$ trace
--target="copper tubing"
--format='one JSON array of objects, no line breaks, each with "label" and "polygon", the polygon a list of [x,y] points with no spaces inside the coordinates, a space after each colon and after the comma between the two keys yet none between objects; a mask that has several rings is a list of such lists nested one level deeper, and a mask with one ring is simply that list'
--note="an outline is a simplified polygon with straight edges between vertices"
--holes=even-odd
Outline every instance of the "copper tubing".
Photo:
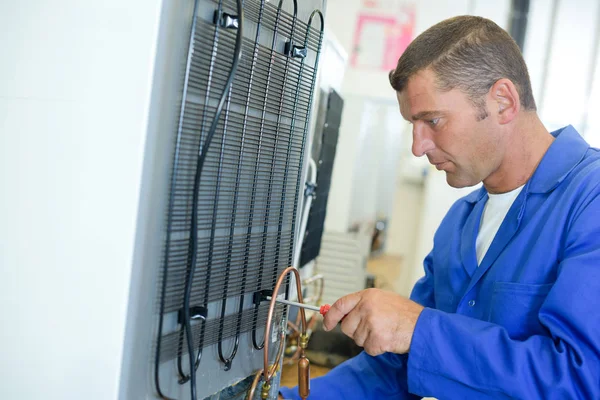
[{"label": "copper tubing", "polygon": [[256,389],[260,380],[260,378],[263,374],[261,369],[255,375],[255,377],[249,390],[247,395],[246,400],[251,400],[254,398]]},{"label": "copper tubing", "polygon": [[[305,287],[310,284],[315,284],[320,283],[319,286],[318,295],[307,298],[304,298],[303,303],[309,303],[314,302],[317,306],[321,304],[324,288],[324,278],[322,274],[317,274],[304,280],[301,284]],[[295,332],[289,335],[293,339],[299,337],[300,333],[299,325],[300,325],[301,314],[298,312],[295,323],[288,321],[288,326]],[[298,347],[292,356],[286,359],[284,357],[284,364],[290,364],[299,359],[302,350],[300,346]],[[316,324],[318,314],[313,314],[307,324],[306,333],[311,332]]]},{"label": "copper tubing", "polygon": [[[299,359],[302,349],[299,345],[293,355],[288,358],[284,358],[284,364],[288,365]],[[318,315],[315,313],[309,320],[307,323],[307,327],[306,329],[307,333],[313,331],[316,324]],[[300,332],[298,326],[289,321],[288,322],[288,326],[294,331],[292,339],[297,338],[299,342]],[[299,324],[300,315],[299,314],[297,319],[296,324]]]},{"label": "copper tubing", "polygon": [[[280,275],[273,290],[270,302],[265,331],[264,350],[264,362],[263,375],[266,382],[270,381],[274,372],[269,371],[268,361],[269,349],[269,337],[274,310],[276,303],[277,295],[284,279],[290,271],[295,274],[298,299],[299,303],[303,303],[303,300],[301,286],[301,280],[298,271],[295,267],[291,266],[285,269]],[[302,334],[306,334],[307,323],[306,322],[305,309],[300,308],[302,327]]]},{"label": "copper tubing", "polygon": [[[283,330],[281,333],[279,349],[275,360],[269,369],[269,373],[272,377],[277,370],[279,366],[281,358],[283,354],[285,339],[285,333]],[[260,378],[263,374],[263,370],[259,370],[255,375],[255,377],[249,390],[247,395],[246,400],[252,400],[255,394],[256,389],[260,380]]]},{"label": "copper tubing", "polygon": [[299,330],[298,326],[300,321],[299,320],[300,316],[298,313],[298,317],[296,322],[294,323],[288,320],[287,323],[288,327],[292,329],[293,331],[298,333],[299,335]]},{"label": "copper tubing", "polygon": [[304,284],[306,285],[314,282],[318,280],[323,280],[323,275],[321,274],[316,274],[304,280],[303,283]]},{"label": "copper tubing", "polygon": [[303,355],[300,359],[298,363],[298,386],[299,394],[302,399],[306,399],[309,395],[310,391],[310,363],[308,359]]},{"label": "copper tubing", "polygon": [[272,377],[278,369],[285,346],[285,332],[286,331],[282,330],[281,334],[279,347],[275,360],[271,366],[269,372],[269,373]]},{"label": "copper tubing", "polygon": [[314,283],[320,282],[318,294],[318,296],[312,296],[308,298],[304,299],[305,303],[310,303],[315,302],[318,306],[322,300],[323,293],[324,289],[324,278],[322,274],[317,274],[311,277],[310,277],[303,281],[303,285],[305,286]]},{"label": "copper tubing", "polygon": [[[277,295],[285,277],[291,271],[295,274],[298,297],[298,302],[303,303],[300,278],[298,270],[291,266],[285,269],[280,275],[273,290],[270,302],[265,330],[264,345],[264,367],[262,371],[258,371],[248,392],[246,400],[252,400],[255,394],[261,374],[264,378],[265,383],[269,383],[279,367],[280,360],[283,354],[285,339],[285,330],[282,329],[278,352],[274,363],[269,367],[268,361],[269,357],[269,336],[271,329],[272,320],[276,303]],[[300,312],[302,327],[302,334],[306,336],[307,325],[306,321],[305,310],[301,307]],[[304,358],[304,349],[301,349],[301,357]]]}]

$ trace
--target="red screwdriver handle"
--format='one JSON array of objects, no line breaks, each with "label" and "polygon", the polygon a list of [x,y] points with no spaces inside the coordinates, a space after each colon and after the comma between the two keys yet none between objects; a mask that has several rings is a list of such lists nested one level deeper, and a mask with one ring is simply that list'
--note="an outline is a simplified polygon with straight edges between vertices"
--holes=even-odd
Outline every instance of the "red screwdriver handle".
[{"label": "red screwdriver handle", "polygon": [[[331,306],[332,305],[326,304],[321,306],[319,311],[321,315],[325,316],[326,313],[330,310]],[[345,319],[345,315],[340,321],[340,323]]]},{"label": "red screwdriver handle", "polygon": [[325,305],[320,306],[320,311],[319,309],[320,314],[324,316],[329,310],[331,307],[331,305],[327,304],[323,304]]}]

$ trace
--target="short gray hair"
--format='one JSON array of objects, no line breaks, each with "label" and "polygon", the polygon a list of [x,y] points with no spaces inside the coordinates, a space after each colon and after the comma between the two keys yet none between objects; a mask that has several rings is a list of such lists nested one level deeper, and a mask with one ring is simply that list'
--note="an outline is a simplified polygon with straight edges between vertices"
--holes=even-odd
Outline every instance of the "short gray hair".
[{"label": "short gray hair", "polygon": [[473,103],[485,115],[480,115],[480,120],[487,116],[484,97],[495,82],[502,78],[507,78],[515,84],[520,97],[521,106],[526,110],[535,111],[536,107],[532,92],[531,84],[526,64],[518,46],[508,33],[491,20],[474,16],[458,16],[443,21],[431,27],[418,36],[407,48],[400,58],[395,70],[390,71],[389,78],[391,85],[399,93],[405,88],[408,79],[418,72],[430,67],[436,74],[438,88],[445,91],[456,88],[467,94]]}]

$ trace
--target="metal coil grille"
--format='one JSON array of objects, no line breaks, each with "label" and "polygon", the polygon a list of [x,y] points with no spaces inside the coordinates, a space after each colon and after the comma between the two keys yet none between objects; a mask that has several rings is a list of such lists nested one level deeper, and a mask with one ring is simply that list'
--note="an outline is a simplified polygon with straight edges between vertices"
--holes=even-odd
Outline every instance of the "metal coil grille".
[{"label": "metal coil grille", "polygon": [[[243,296],[262,290],[272,289],[280,272],[292,263],[305,145],[322,36],[322,13],[312,13],[321,17],[319,29],[303,22],[272,4],[247,0],[244,4],[244,21],[254,24],[256,37],[242,39],[242,57],[206,155],[198,191],[197,255],[190,302],[193,307],[203,307],[220,300],[223,305],[221,316],[194,324],[192,328],[194,351],[263,326],[266,320],[267,304],[225,316],[225,301],[229,298]],[[180,128],[176,140],[166,237],[164,266],[161,278],[161,318],[156,355],[160,362],[180,357],[188,351],[182,343],[186,337],[182,330],[162,334],[162,316],[182,310],[190,250],[190,237],[194,182],[199,153],[205,145],[207,133],[231,69],[237,31],[220,25],[219,18],[225,13],[235,15],[235,1],[215,1],[217,18],[213,24],[196,17],[188,76],[184,90]],[[275,47],[277,37],[287,38],[288,44],[283,48]],[[273,38],[273,47],[265,46],[259,35]],[[304,49],[304,57],[294,57],[293,50]],[[305,59],[315,61],[309,66]]]},{"label": "metal coil grille", "polygon": [[[161,350],[161,358],[167,359],[172,358],[172,355],[181,350],[183,356],[187,354],[187,349],[185,345],[179,350],[179,336],[177,331],[163,336],[163,346]],[[204,345],[209,346],[218,343],[219,339],[220,320],[213,320],[207,322],[204,335]],[[254,323],[255,316],[252,310],[246,310],[241,313],[241,321],[242,329],[247,331],[251,329]],[[226,316],[222,322],[226,331],[235,331],[238,321],[238,314]],[[258,314],[258,319],[261,324],[265,325],[268,310],[261,308]],[[284,306],[277,305],[274,316],[275,319],[281,319],[284,310]],[[200,324],[193,327],[193,333],[195,337],[199,337],[201,329]]]}]

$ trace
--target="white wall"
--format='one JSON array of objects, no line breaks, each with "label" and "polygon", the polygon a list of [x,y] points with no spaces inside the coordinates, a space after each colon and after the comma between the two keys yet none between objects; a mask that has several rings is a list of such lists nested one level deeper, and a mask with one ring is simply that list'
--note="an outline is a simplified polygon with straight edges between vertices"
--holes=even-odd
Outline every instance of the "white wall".
[{"label": "white wall", "polygon": [[358,141],[358,137],[360,130],[355,128],[361,124],[362,108],[362,101],[353,101],[342,93],[344,100],[344,105],[332,176],[325,223],[325,229],[334,232],[347,232],[350,221],[350,217],[351,201],[350,197],[353,184],[353,169],[355,161],[359,156]]},{"label": "white wall", "polygon": [[[592,84],[591,80],[593,64],[592,56],[596,37],[596,26],[598,19],[598,9],[600,2],[593,0],[580,0],[576,1],[559,1],[551,48],[544,66],[547,70],[546,82],[542,92],[538,94],[539,111],[542,120],[550,130],[554,130],[570,123],[577,129],[582,129],[588,98],[588,91]],[[531,40],[525,50],[525,54],[528,62],[528,51],[537,45]],[[532,30],[528,35],[527,40],[537,32]],[[536,14],[531,17],[536,20]],[[536,79],[540,79],[536,72]]]},{"label": "white wall", "polygon": [[533,94],[539,108],[541,104],[541,97],[543,90],[544,70],[548,64],[548,42],[550,39],[550,31],[552,19],[552,5],[555,0],[551,1],[547,0],[530,0],[530,11],[527,25],[526,36],[523,52],[528,69],[532,86]]},{"label": "white wall", "polygon": [[[351,198],[354,178],[353,174],[356,161],[360,156],[359,146],[360,128],[362,123],[363,107],[363,100],[360,95],[353,97],[352,85],[348,83],[353,81],[349,76],[352,72],[351,66],[347,65],[344,74],[341,95],[344,100],[344,105],[333,171],[325,224],[325,229],[332,232],[346,232],[350,224],[351,213]],[[351,54],[355,23],[361,5],[359,0],[328,0],[326,7],[326,19],[327,27],[347,54]]]},{"label": "white wall", "polygon": [[[392,135],[400,135],[403,125],[391,126],[388,108],[397,108],[395,93],[389,84],[388,71],[359,68],[348,65],[344,77],[341,94],[345,101],[335,162],[333,172],[325,226],[328,231],[345,232],[355,223],[372,223],[385,208],[392,208],[387,201],[380,201],[394,193],[385,185],[393,185],[396,173],[397,155],[393,154],[399,142]],[[357,18],[363,10],[362,0],[328,0],[327,5],[327,26],[333,33],[347,53],[351,55]],[[399,0],[398,4],[411,2]],[[390,166],[395,167],[390,172]]]},{"label": "white wall", "polygon": [[162,0],[106,1],[97,2],[66,0],[59,2],[33,0],[25,2],[0,2],[0,45],[3,61],[0,65],[0,268],[1,337],[0,342],[0,399],[116,399],[118,395],[128,295],[133,254],[155,47]]},{"label": "white wall", "polygon": [[390,222],[388,228],[385,253],[401,257],[404,265],[412,265],[412,257],[414,257],[421,218],[421,210],[424,198],[424,176],[428,169],[428,163],[426,159],[414,157],[411,152],[412,138],[412,127],[408,124],[401,124],[404,128],[401,135],[399,161],[397,167],[398,173],[394,182],[394,197]]},{"label": "white wall", "polygon": [[[549,130],[555,130],[570,123],[595,145],[600,144],[596,114],[600,89],[598,82],[598,43],[600,30],[600,4],[597,0],[558,1],[532,0],[532,5],[524,52],[525,58],[528,65],[540,116]],[[554,22],[552,18],[553,6],[556,6]]]},{"label": "white wall", "polygon": [[375,219],[388,218],[391,214],[394,192],[394,184],[397,172],[401,135],[397,128],[402,125],[396,101],[366,98],[359,96],[351,95],[346,97],[346,103],[360,110],[356,115],[360,120],[360,127],[352,126],[351,130],[359,132],[355,144],[358,153],[351,171],[344,171],[346,175],[350,175],[352,179],[351,195],[348,200],[350,207],[348,218],[348,226],[367,225],[372,225]]},{"label": "white wall", "polygon": [[588,104],[586,105],[587,109],[587,117],[585,133],[586,140],[594,147],[600,147],[600,115],[596,110],[600,110],[600,51],[596,59],[596,63],[594,73],[594,78],[592,82],[592,90]]}]

